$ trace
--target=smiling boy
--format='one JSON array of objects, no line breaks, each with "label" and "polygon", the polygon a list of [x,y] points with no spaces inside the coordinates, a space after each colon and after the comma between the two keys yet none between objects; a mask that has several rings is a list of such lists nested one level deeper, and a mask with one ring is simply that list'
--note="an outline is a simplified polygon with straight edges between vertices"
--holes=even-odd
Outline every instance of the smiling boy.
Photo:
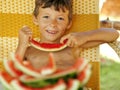
[{"label": "smiling boy", "polygon": [[[36,0],[35,3],[35,7],[33,15],[34,21],[35,24],[39,26],[39,30],[41,34],[39,43],[64,43],[62,42],[66,39],[68,39],[67,43],[66,43],[68,47],[62,50],[55,52],[51,52],[54,54],[54,58],[57,66],[59,69],[65,69],[71,66],[75,63],[75,56],[78,56],[79,58],[79,54],[80,52],[74,50],[74,53],[72,47],[84,47],[84,48],[88,47],[92,47],[100,44],[101,43],[114,41],[118,36],[118,33],[113,29],[104,29],[104,28],[97,30],[86,32],[71,33],[66,35],[66,31],[68,31],[72,24],[72,1],[70,0]],[[31,64],[32,64],[34,68],[39,68],[45,65],[47,65],[48,61],[48,55],[50,52],[43,51],[33,48],[35,47],[29,46],[29,41],[32,37],[32,33],[30,28],[26,26],[19,30],[19,43],[16,52],[23,60],[29,60]],[[107,38],[104,38],[105,37]]]}]

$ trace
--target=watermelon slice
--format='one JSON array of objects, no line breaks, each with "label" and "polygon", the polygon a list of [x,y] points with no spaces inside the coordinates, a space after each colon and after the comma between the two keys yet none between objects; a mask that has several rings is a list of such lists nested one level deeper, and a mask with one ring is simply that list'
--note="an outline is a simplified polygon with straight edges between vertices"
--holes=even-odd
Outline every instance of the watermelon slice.
[{"label": "watermelon slice", "polygon": [[13,80],[11,83],[11,84],[14,89],[15,90],[66,90],[66,85],[64,81],[60,79],[57,83],[51,86],[47,86],[42,88],[34,88],[26,86],[17,80]]},{"label": "watermelon slice", "polygon": [[83,86],[87,83],[91,75],[91,65],[89,64],[90,65],[86,65],[86,66],[82,71],[82,72],[78,74],[77,78],[80,82],[80,85]]},{"label": "watermelon slice", "polygon": [[7,72],[3,71],[1,72],[0,73],[0,81],[3,86],[4,86],[6,90],[13,90],[13,89],[10,84],[10,82],[14,79],[16,78],[11,77]]},{"label": "watermelon slice", "polygon": [[70,71],[69,74],[65,74],[69,72],[66,72],[54,74],[48,76],[44,76],[40,78],[28,77],[30,76],[23,75],[21,78],[20,76],[20,81],[26,85],[27,86],[35,87],[40,88],[38,87],[43,87],[51,85],[54,85],[59,79],[63,78],[67,80],[68,78],[72,78],[76,77],[75,71],[73,70],[74,71]]},{"label": "watermelon slice", "polygon": [[[88,61],[83,59],[84,58],[79,58],[77,59],[75,64],[69,68],[68,68],[65,70],[57,70],[54,62],[53,55],[54,54],[50,54],[49,61],[51,62],[48,65],[42,68],[38,69],[34,69],[28,61],[24,62],[17,55],[15,56],[12,52],[12,62],[9,60],[4,61],[4,65],[5,65],[9,66],[8,61],[9,61],[13,64],[9,64],[14,66],[14,64],[15,64],[17,68],[25,73],[25,74],[20,75],[19,79],[14,77],[12,77],[6,72],[1,72],[0,75],[0,80],[4,87],[9,90],[82,90],[81,86],[82,87],[86,84],[90,77],[91,73],[91,66]],[[9,71],[8,67],[7,68],[9,72],[11,69]],[[33,73],[37,73],[37,75],[35,74]],[[13,74],[12,74],[10,75],[15,75]],[[25,75],[26,74],[28,75]]]},{"label": "watermelon slice", "polygon": [[18,77],[24,74],[22,73],[24,72],[22,72],[16,68],[12,60],[10,60],[4,59],[3,62],[5,69],[10,75],[14,77]]},{"label": "watermelon slice", "polygon": [[55,63],[53,57],[53,55],[51,54],[49,54],[49,64],[46,66],[42,68],[38,69],[33,68],[31,64],[30,65],[29,61],[25,61],[21,60],[21,58],[17,55],[16,55],[13,53],[11,53],[11,57],[12,59],[15,64],[16,68],[17,68],[26,74],[34,77],[43,77],[41,76],[51,74],[56,71],[56,68]]},{"label": "watermelon slice", "polygon": [[80,84],[79,80],[75,79],[69,79],[68,81],[67,90],[78,90],[80,85]]},{"label": "watermelon slice", "polygon": [[[66,83],[68,79],[71,78],[76,79],[80,72],[81,74],[82,70],[87,66],[85,65],[88,65],[88,63],[86,63],[86,61],[82,59],[78,59],[78,60],[75,64],[75,65],[74,65],[68,69],[59,71],[54,73],[50,75],[44,76],[38,77],[40,78],[35,78],[30,76],[24,75],[20,78],[20,81],[24,83],[25,85],[33,87],[42,87],[50,85],[54,85],[59,79],[63,78],[65,81]],[[77,66],[75,66],[77,62],[79,62],[79,66],[77,63]],[[82,67],[83,69],[81,69]]]},{"label": "watermelon slice", "polygon": [[68,41],[66,40],[65,39],[64,44],[59,44],[61,43],[57,44],[46,43],[42,43],[35,41],[33,38],[30,42],[30,45],[37,49],[44,51],[50,51],[48,52],[53,51],[59,51],[67,47],[67,45],[65,43]]},{"label": "watermelon slice", "polygon": [[89,62],[88,60],[82,58],[78,58],[77,61],[73,66],[73,67],[78,69],[78,72],[81,72]]}]

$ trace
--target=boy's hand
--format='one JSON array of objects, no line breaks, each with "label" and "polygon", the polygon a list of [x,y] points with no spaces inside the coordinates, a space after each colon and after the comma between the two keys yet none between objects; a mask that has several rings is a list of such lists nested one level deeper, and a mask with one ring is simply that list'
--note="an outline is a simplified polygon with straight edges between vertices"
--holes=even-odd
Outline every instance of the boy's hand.
[{"label": "boy's hand", "polygon": [[88,41],[88,39],[87,35],[83,32],[78,32],[80,33],[71,33],[66,35],[61,38],[60,43],[63,43],[64,40],[68,39],[67,44],[66,42],[67,46],[72,47],[78,47],[84,44]]},{"label": "boy's hand", "polygon": [[27,26],[23,26],[19,31],[19,45],[21,45],[25,47],[28,47],[29,41],[32,37],[32,33],[31,29]]}]

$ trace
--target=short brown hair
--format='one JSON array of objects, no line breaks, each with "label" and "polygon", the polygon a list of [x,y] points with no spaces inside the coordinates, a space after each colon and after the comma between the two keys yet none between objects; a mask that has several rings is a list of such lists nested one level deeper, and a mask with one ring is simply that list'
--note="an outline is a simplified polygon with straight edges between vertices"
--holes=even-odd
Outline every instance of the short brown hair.
[{"label": "short brown hair", "polygon": [[53,6],[54,6],[55,10],[58,11],[59,11],[61,8],[64,13],[66,8],[69,12],[69,16],[68,14],[69,23],[72,19],[72,0],[35,0],[35,8],[33,13],[36,18],[39,13],[39,7],[46,8]]}]

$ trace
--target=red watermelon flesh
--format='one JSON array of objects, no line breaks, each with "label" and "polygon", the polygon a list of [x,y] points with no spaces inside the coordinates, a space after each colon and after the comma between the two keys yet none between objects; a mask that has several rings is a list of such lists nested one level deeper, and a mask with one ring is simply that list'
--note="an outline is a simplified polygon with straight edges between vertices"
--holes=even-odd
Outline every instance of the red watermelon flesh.
[{"label": "red watermelon flesh", "polygon": [[10,81],[16,78],[14,78],[6,72],[4,71],[3,70],[0,74],[1,77],[4,78],[7,83],[8,83],[12,82]]},{"label": "red watermelon flesh", "polygon": [[89,64],[87,65],[86,65],[84,69],[79,73],[77,78],[78,78],[79,81],[83,84],[85,84],[88,80],[90,78],[91,72],[91,65]]},{"label": "red watermelon flesh", "polygon": [[14,77],[18,77],[24,74],[23,73],[23,72],[17,69],[14,64],[12,60],[4,60],[3,63],[4,61],[4,66],[6,70],[10,75]]},{"label": "red watermelon flesh", "polygon": [[6,89],[11,90],[12,90],[12,88],[10,84],[10,82],[14,79],[16,79],[10,75],[6,72],[5,71],[1,71],[0,74],[0,81],[1,83]]},{"label": "red watermelon flesh", "polygon": [[30,42],[31,46],[32,46],[37,49],[44,51],[58,51],[63,49],[67,47],[67,45],[65,44],[67,41],[66,39],[63,44],[59,43],[42,43],[38,42],[33,39],[32,38]]}]

